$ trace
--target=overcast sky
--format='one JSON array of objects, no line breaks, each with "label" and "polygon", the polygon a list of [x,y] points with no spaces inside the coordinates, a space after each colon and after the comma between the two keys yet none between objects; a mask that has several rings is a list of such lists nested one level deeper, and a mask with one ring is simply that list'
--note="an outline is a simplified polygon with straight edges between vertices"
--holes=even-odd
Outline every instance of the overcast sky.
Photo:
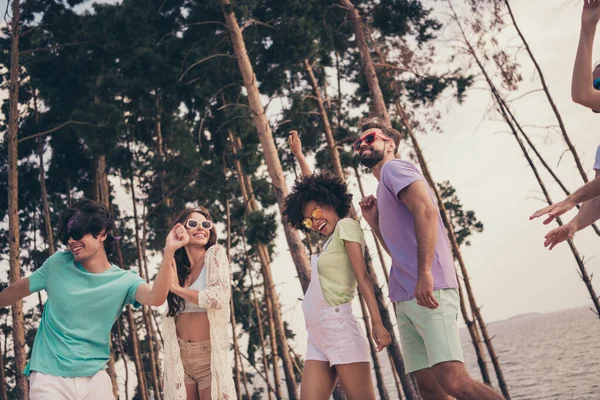
[{"label": "overcast sky", "polygon": [[[483,90],[470,90],[465,104],[440,109],[442,133],[433,133],[419,138],[435,181],[450,180],[467,210],[474,210],[486,229],[471,239],[472,246],[464,249],[463,253],[478,303],[486,320],[493,321],[529,312],[544,312],[591,304],[587,290],[578,275],[575,261],[567,245],[562,244],[550,252],[543,247],[543,236],[550,229],[538,221],[528,221],[528,216],[543,205],[539,188],[516,142],[503,123],[486,121],[485,114],[490,105],[489,94]],[[595,125],[600,124],[600,117],[570,101],[570,80],[579,31],[580,2],[573,0],[548,1],[544,0],[512,1],[516,17],[544,72],[552,94],[563,117],[568,131],[591,178],[595,150],[600,141]],[[513,104],[519,116],[551,165],[556,166],[566,147],[558,131],[549,132],[533,127],[556,124],[544,96],[536,93]],[[284,315],[298,334],[297,347],[304,348],[304,326],[299,300],[301,291],[281,230],[272,269],[285,311]],[[588,272],[600,275],[599,237],[589,229],[576,235],[575,242],[587,262]],[[572,191],[582,183],[569,153],[564,155],[556,171]],[[523,57],[523,93],[538,86],[531,64]],[[547,174],[541,173],[548,183],[554,201],[564,196],[549,180]],[[376,180],[371,177],[366,179],[366,192],[375,194]],[[0,11],[6,8],[6,0],[0,0]],[[596,290],[600,292],[600,283],[595,282]],[[130,211],[130,206],[126,204],[121,207]]]}]

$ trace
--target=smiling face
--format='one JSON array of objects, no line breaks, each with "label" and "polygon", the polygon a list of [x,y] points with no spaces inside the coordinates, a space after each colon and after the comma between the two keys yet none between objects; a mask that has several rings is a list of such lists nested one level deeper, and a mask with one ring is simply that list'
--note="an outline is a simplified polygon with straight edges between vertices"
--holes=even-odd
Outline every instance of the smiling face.
[{"label": "smiling face", "polygon": [[[337,224],[340,219],[334,208],[326,204],[320,205],[312,199],[303,206],[303,215],[305,219],[310,219],[312,223],[312,227],[309,229],[329,237],[334,231]],[[321,212],[319,217],[319,213],[314,211],[320,208]],[[318,218],[314,215],[318,215]]]},{"label": "smiling face", "polygon": [[356,149],[360,162],[365,166],[369,168],[373,167],[383,160],[387,152],[393,151],[394,147],[393,141],[386,137],[381,129],[375,128],[366,130],[362,135],[361,138],[366,138],[369,136],[373,139],[370,143],[366,143],[370,140],[362,140]]},{"label": "smiling face", "polygon": [[[190,237],[188,245],[195,245],[203,247],[206,247],[210,239],[211,231],[202,227],[202,222],[208,220],[204,215],[198,212],[191,212],[183,223]],[[198,221],[200,223],[195,227],[190,229],[187,225],[187,221],[191,219]]]},{"label": "smiling face", "polygon": [[75,240],[71,236],[68,240],[68,246],[76,262],[84,263],[101,253],[105,253],[104,244],[103,242],[106,238],[106,234],[103,230],[96,238],[90,233],[84,234],[79,240]]}]

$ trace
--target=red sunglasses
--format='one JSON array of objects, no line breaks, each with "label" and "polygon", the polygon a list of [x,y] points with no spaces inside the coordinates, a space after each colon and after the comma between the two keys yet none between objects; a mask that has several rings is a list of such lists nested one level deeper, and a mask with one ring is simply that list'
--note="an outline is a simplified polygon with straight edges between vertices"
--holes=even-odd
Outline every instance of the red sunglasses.
[{"label": "red sunglasses", "polygon": [[381,140],[386,141],[387,141],[391,140],[383,136],[377,134],[377,132],[371,132],[355,141],[355,142],[353,146],[355,152],[358,152],[363,141],[367,144],[372,144],[378,136]]}]

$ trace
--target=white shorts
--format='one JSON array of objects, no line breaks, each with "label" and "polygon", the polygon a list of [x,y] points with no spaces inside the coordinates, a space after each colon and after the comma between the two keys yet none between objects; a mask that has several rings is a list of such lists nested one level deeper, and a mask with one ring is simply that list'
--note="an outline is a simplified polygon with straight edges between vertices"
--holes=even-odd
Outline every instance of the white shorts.
[{"label": "white shorts", "polygon": [[363,362],[370,362],[371,358],[370,350],[367,338],[360,324],[356,318],[352,313],[350,302],[340,307],[331,307],[331,312],[328,310],[320,310],[320,317],[313,323],[307,322],[308,338],[306,360],[327,361],[331,366],[342,364],[358,363]]},{"label": "white shorts", "polygon": [[30,400],[113,400],[115,399],[112,389],[112,384],[109,376],[106,370],[101,370],[93,376],[87,377],[64,377],[48,375],[35,371],[31,372],[30,379]]}]

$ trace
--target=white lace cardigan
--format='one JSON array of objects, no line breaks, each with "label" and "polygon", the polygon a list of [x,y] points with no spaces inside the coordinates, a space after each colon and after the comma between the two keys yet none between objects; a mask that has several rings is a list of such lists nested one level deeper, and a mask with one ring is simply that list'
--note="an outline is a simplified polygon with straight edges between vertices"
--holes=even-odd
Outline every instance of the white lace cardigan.
[{"label": "white lace cardigan", "polygon": [[[234,386],[232,369],[229,354],[230,344],[228,328],[230,321],[230,299],[231,293],[229,264],[225,249],[219,245],[213,245],[206,251],[204,268],[208,268],[206,289],[198,292],[198,303],[201,307],[206,308],[210,326],[211,356],[211,400],[233,400],[237,398]],[[163,320],[162,329],[164,340],[163,381],[164,400],[186,400],[186,395],[183,367],[180,356],[180,350],[176,333],[175,318],[165,316]]]}]

